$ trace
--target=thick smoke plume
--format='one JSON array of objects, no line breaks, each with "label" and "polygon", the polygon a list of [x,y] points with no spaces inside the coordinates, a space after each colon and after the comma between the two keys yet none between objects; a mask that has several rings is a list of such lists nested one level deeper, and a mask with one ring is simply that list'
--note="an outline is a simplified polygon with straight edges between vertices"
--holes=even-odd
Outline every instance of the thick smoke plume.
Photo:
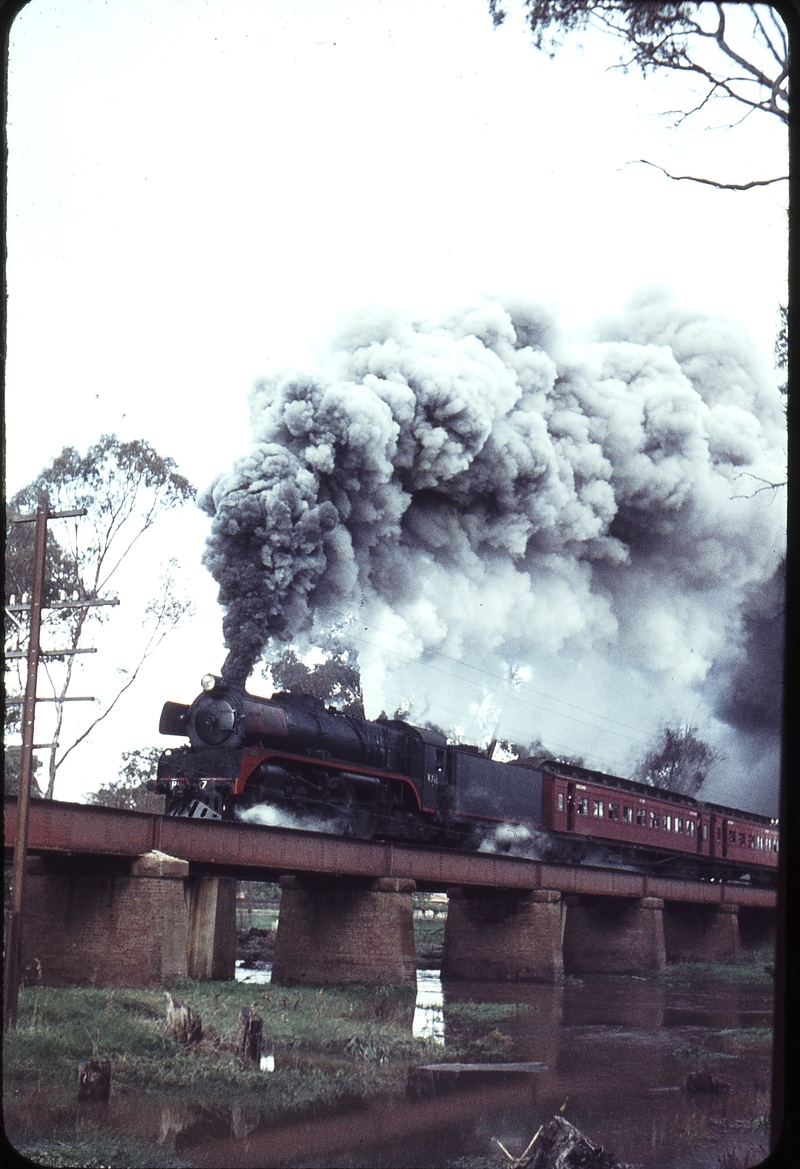
[{"label": "thick smoke plume", "polygon": [[[619,687],[663,695],[666,714],[696,718],[674,704],[703,693],[705,710],[752,734],[775,722],[782,642],[779,579],[786,512],[779,484],[784,480],[784,404],[769,364],[737,325],[682,308],[663,290],[647,290],[581,341],[565,337],[548,307],[523,301],[481,301],[438,321],[417,321],[391,311],[366,313],[339,331],[323,369],[275,374],[257,384],[251,396],[252,448],[230,471],[217,477],[200,502],[214,519],[204,561],[219,584],[228,654],[224,674],[243,683],[266,648],[354,614],[365,691],[389,696],[399,646],[406,660],[468,663],[499,679],[533,678],[541,692],[551,690],[632,723]],[[752,651],[772,696],[740,691]]]}]

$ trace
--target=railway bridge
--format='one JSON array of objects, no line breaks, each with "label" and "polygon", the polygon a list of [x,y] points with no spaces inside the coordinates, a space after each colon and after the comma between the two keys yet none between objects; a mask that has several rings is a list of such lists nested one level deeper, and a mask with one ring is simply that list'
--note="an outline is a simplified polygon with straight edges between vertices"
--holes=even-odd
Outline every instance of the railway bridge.
[{"label": "railway bridge", "polygon": [[[282,890],[273,975],[273,982],[407,984],[416,981],[411,892],[446,891],[449,898],[442,971],[449,978],[560,982],[565,973],[603,972],[643,974],[657,972],[671,959],[734,959],[740,950],[740,927],[753,930],[775,913],[776,892],[749,884],[696,881],[646,875],[623,869],[557,864],[500,854],[460,852],[240,823],[188,819],[51,801],[30,803],[26,904],[22,929],[22,962],[30,977],[46,985],[157,985],[185,976],[206,979],[233,978],[235,959],[235,880],[278,880]],[[5,799],[5,850],[14,847],[16,800]]]}]

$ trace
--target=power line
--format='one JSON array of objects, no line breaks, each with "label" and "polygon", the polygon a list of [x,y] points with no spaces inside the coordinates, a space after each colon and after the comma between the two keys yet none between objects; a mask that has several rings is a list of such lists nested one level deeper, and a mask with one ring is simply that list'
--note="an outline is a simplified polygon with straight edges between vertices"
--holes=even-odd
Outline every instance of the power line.
[{"label": "power line", "polygon": [[[631,732],[636,739],[644,743],[649,740],[639,730],[603,714],[598,713],[522,684],[521,689],[561,705],[624,729],[620,732],[609,727],[607,732],[630,740],[631,735],[623,732]],[[505,698],[511,698],[530,708],[564,718],[599,731],[607,729],[561,711],[552,709],[530,701],[518,694],[509,695],[506,691],[491,687],[486,687],[487,691]],[[467,668],[500,682],[507,681],[491,671],[454,657],[436,649],[428,648],[425,652]],[[411,641],[398,634],[389,632],[353,616],[334,609],[341,616],[359,620],[365,629],[370,629],[384,636],[390,636],[411,646]],[[409,663],[415,663],[451,678],[456,678],[453,673],[438,668],[431,663],[404,656],[399,650],[387,651]],[[379,649],[387,648],[366,638],[351,634],[354,640]]]}]

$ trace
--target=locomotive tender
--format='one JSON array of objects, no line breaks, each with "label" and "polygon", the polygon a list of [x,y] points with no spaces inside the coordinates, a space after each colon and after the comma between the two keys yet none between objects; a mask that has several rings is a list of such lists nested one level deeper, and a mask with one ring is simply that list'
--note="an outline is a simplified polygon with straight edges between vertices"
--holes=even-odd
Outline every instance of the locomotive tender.
[{"label": "locomotive tender", "polygon": [[163,752],[151,789],[166,795],[166,814],[228,820],[256,805],[266,805],[346,835],[476,848],[501,825],[514,825],[520,840],[532,842],[539,859],[577,862],[586,858],[602,863],[620,863],[667,874],[771,883],[778,865],[778,821],[563,763],[496,762],[475,746],[449,745],[442,734],[386,718],[369,721],[341,713],[316,698],[280,692],[265,700],[210,674],[203,677],[201,694],[189,705],[167,702],[162,709],[159,733],[187,737],[190,744]]}]

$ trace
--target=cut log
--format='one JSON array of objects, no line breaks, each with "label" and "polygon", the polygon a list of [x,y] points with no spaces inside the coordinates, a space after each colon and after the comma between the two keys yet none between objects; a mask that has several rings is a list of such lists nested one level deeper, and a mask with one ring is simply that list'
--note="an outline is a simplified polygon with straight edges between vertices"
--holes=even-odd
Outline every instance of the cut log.
[{"label": "cut log", "polygon": [[167,1031],[179,1042],[186,1045],[198,1042],[202,1037],[202,1017],[185,1004],[173,998],[169,992],[164,992],[167,1003],[166,1022]]},{"label": "cut log", "polygon": [[237,1053],[244,1063],[260,1066],[262,1050],[262,1018],[251,1007],[243,1007],[240,1012],[235,1041],[235,1045]]},{"label": "cut log", "polygon": [[612,1154],[591,1140],[561,1116],[555,1116],[542,1130],[529,1157],[516,1163],[522,1169],[633,1169],[630,1165],[620,1161]]},{"label": "cut log", "polygon": [[78,1067],[77,1084],[78,1100],[99,1101],[109,1100],[111,1073],[109,1060],[89,1060],[80,1063]]}]

